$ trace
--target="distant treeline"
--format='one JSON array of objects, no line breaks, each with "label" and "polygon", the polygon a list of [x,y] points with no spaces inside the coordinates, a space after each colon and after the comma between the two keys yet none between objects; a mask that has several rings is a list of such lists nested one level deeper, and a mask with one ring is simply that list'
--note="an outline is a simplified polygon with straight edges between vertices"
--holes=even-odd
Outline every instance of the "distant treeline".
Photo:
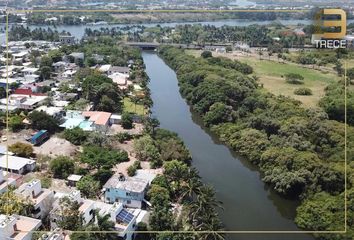
[{"label": "distant treeline", "polygon": [[54,30],[48,27],[49,28],[37,28],[32,30],[28,27],[25,27],[22,25],[11,26],[9,33],[9,41],[17,41],[34,40],[55,41],[59,41],[59,35],[61,34],[70,35],[70,33],[64,31],[60,33],[56,30]]}]

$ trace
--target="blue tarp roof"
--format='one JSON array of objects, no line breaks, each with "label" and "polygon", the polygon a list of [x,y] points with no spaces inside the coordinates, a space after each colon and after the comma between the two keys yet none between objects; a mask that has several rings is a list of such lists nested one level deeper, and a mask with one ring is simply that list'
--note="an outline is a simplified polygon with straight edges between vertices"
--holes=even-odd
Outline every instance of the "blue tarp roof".
[{"label": "blue tarp roof", "polygon": [[45,133],[48,131],[46,130],[41,130],[35,134],[31,139],[32,141],[37,139]]}]

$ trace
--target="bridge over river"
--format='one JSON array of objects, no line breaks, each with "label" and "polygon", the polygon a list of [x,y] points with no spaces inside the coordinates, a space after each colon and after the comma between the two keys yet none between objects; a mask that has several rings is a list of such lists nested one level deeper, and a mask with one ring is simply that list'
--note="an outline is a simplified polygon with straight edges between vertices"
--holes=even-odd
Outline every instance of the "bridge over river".
[{"label": "bridge over river", "polygon": [[[166,43],[148,42],[119,42],[130,46],[137,47],[138,47],[144,50],[153,50],[157,48],[162,45],[168,45],[181,48],[190,49],[203,49],[209,45],[202,46],[194,44],[182,44]],[[224,47],[232,45],[230,43],[228,44],[216,44],[212,46],[214,47]]]}]

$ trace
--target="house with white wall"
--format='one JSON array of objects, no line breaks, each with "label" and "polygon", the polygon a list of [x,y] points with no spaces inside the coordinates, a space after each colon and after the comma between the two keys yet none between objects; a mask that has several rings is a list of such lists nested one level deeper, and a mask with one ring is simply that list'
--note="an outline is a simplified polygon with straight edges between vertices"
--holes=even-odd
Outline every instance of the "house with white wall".
[{"label": "house with white wall", "polygon": [[23,216],[14,215],[8,216],[9,215],[0,214],[0,239],[8,240],[30,240],[32,239],[33,231],[34,231],[38,230],[41,225],[41,220],[36,219]]},{"label": "house with white wall", "polygon": [[5,176],[3,170],[0,169],[0,195],[4,193],[8,190],[9,187],[15,187],[17,182],[16,183],[16,179],[9,177]]},{"label": "house with white wall", "polygon": [[42,189],[41,182],[39,179],[35,179],[27,183],[22,184],[19,188],[15,190],[15,193],[18,197],[29,200],[33,203],[34,209],[32,213],[32,217],[36,218],[40,218],[42,219],[46,217],[49,213],[52,207],[52,205],[54,201],[54,194],[51,190],[43,188]]},{"label": "house with white wall", "polygon": [[108,204],[103,202],[95,201],[95,209],[97,209],[99,215],[102,216],[109,215],[110,221],[114,223],[114,227],[117,232],[119,237],[126,240],[130,240],[134,239],[134,232],[137,226],[139,214],[143,211],[139,209],[132,209],[124,208],[123,204],[121,203]]},{"label": "house with white wall", "polygon": [[92,221],[94,217],[94,202],[95,201],[82,198],[81,195],[80,191],[76,190],[73,191],[69,193],[56,193],[54,197],[55,197],[55,201],[53,204],[52,209],[49,214],[51,229],[55,229],[58,228],[57,222],[61,220],[64,216],[65,213],[68,206],[65,205],[62,200],[66,197],[68,201],[72,203],[76,202],[79,206],[79,211],[82,218],[82,225],[86,225]]}]

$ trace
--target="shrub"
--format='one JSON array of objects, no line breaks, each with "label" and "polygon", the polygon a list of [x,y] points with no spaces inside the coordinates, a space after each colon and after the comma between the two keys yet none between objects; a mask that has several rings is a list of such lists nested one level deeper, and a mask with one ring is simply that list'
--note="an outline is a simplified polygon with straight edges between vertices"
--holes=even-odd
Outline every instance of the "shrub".
[{"label": "shrub", "polygon": [[60,156],[55,159],[51,161],[50,165],[50,169],[54,176],[54,177],[58,178],[63,179],[67,178],[70,174],[74,173],[75,168],[74,163],[70,158],[64,156]]},{"label": "shrub", "polygon": [[85,131],[78,127],[76,127],[72,129],[66,129],[63,134],[65,139],[72,143],[72,144],[77,145],[82,145],[87,139],[87,134]]},{"label": "shrub", "polygon": [[298,88],[294,90],[294,94],[297,95],[302,95],[307,96],[312,95],[312,90],[308,88]]},{"label": "shrub", "polygon": [[15,115],[9,118],[9,126],[13,132],[16,132],[24,128],[24,125],[22,121],[23,120],[22,117],[18,116],[19,115]]},{"label": "shrub", "polygon": [[115,136],[119,143],[122,143],[131,139],[132,137],[129,133],[125,132],[121,132],[121,133],[116,134],[116,136]]},{"label": "shrub", "polygon": [[208,51],[204,51],[201,53],[201,57],[204,58],[211,58],[212,56],[212,52]]},{"label": "shrub", "polygon": [[303,84],[304,82],[303,83],[304,77],[302,75],[294,73],[290,73],[285,75],[286,81],[287,83],[294,84]]},{"label": "shrub", "polygon": [[127,170],[128,176],[134,176],[136,174],[136,170],[139,169],[141,169],[141,166],[140,161],[136,161],[132,164],[134,165],[129,166]]},{"label": "shrub", "polygon": [[133,127],[133,118],[131,114],[129,113],[123,113],[122,116],[121,124],[124,129],[132,129]]},{"label": "shrub", "polygon": [[13,152],[14,153],[18,156],[23,157],[29,157],[33,156],[33,150],[34,152],[32,145],[24,143],[18,142],[15,143],[9,146],[9,151]]}]

